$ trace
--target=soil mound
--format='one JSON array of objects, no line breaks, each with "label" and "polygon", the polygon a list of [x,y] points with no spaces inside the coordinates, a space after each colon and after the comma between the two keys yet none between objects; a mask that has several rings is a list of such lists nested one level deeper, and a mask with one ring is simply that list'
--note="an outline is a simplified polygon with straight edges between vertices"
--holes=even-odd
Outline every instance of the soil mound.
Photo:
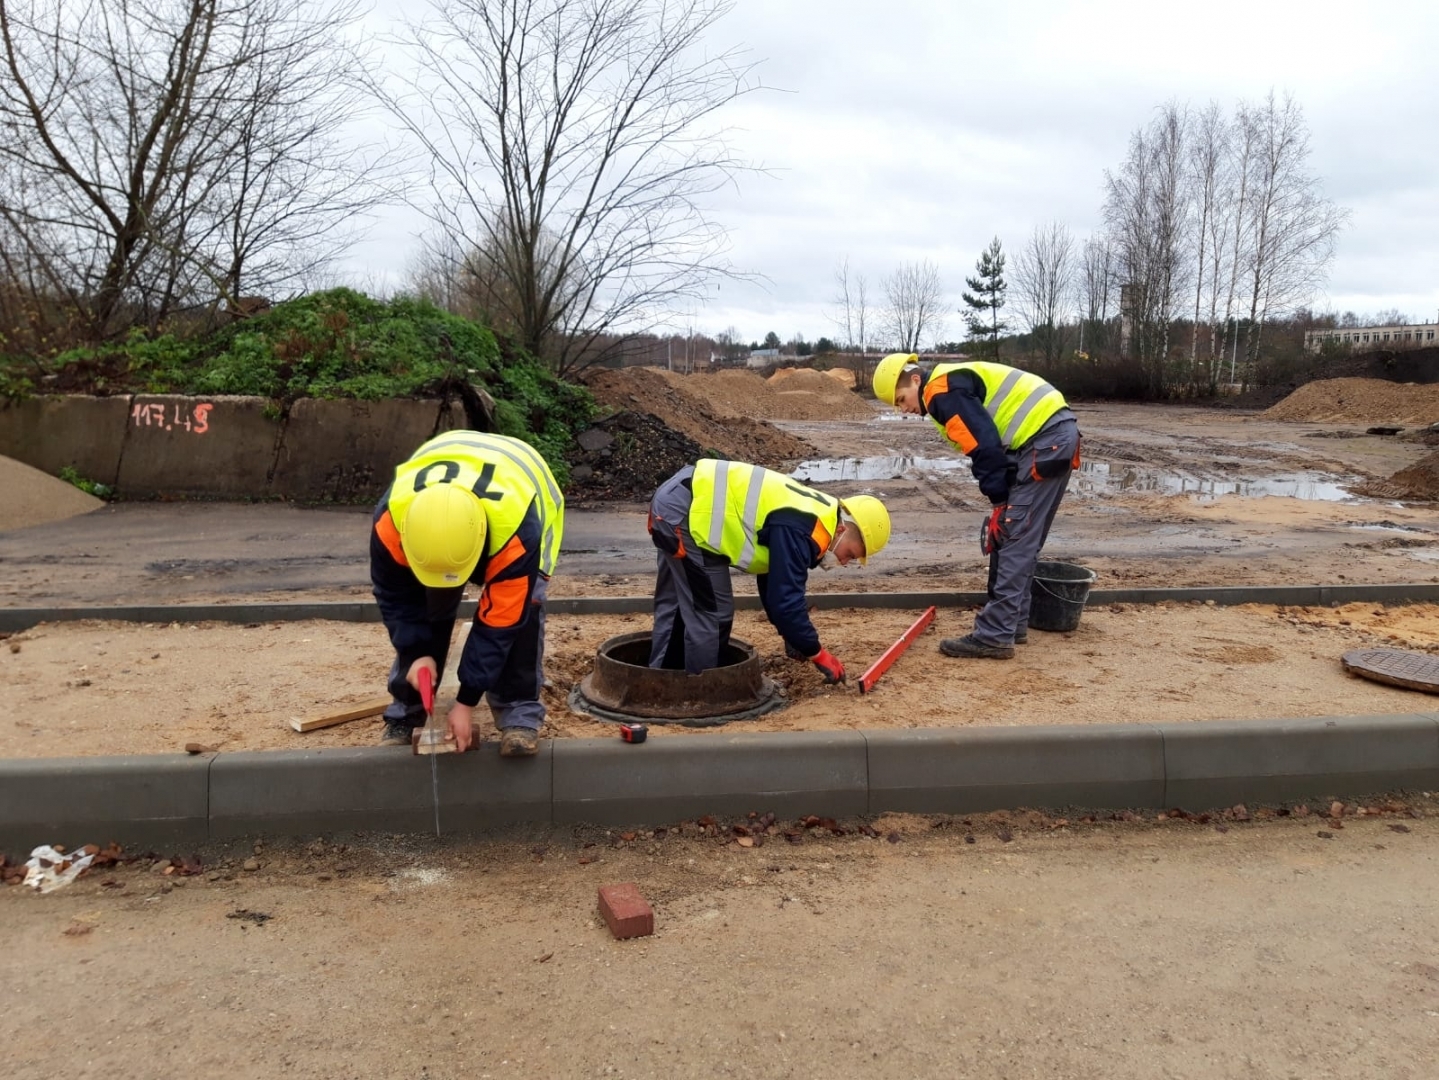
[{"label": "soil mound", "polygon": [[723,415],[771,420],[813,421],[831,419],[867,419],[873,416],[871,408],[838,381],[812,369],[791,369],[783,377],[766,380],[753,371],[727,370],[710,375],[694,375],[687,378],[683,386],[692,394],[701,396]]},{"label": "soil mound", "polygon": [[[598,402],[623,411],[596,426],[613,437],[610,442],[599,436],[581,439],[581,451],[570,459],[576,470],[570,498],[649,498],[660,481],[704,454],[779,468],[815,454],[813,446],[758,419],[755,409],[740,413],[719,407],[698,389],[706,387],[743,397],[744,381],[710,376],[684,376],[656,368],[636,368],[594,371],[586,382]],[[746,371],[725,374],[747,376],[764,396],[771,394],[762,378]]]},{"label": "soil mound", "polygon": [[1283,421],[1381,424],[1427,424],[1439,422],[1439,385],[1421,385],[1366,378],[1338,378],[1311,382],[1301,387],[1263,413],[1264,418]]},{"label": "soil mound", "polygon": [[1372,481],[1356,489],[1356,493],[1382,498],[1422,501],[1439,500],[1439,451],[1427,455],[1408,467],[1395,473],[1386,481]]},{"label": "soil mound", "polygon": [[32,467],[7,457],[0,456],[0,502],[6,507],[6,514],[0,524],[0,532],[61,520],[86,513],[105,505],[103,501],[68,483]]}]

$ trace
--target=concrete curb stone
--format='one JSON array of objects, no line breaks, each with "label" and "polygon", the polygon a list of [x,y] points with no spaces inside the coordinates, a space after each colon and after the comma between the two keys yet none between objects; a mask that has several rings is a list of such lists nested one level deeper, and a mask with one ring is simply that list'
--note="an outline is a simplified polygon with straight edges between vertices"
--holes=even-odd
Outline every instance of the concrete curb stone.
[{"label": "concrete curb stone", "polygon": [[[492,741],[475,753],[437,758],[443,834],[471,834],[508,824],[667,825],[707,814],[848,817],[888,812],[967,813],[1019,808],[1184,809],[1196,812],[1235,805],[1439,789],[1439,712],[1402,715],[1065,727],[707,734],[629,744],[617,739],[544,739],[535,758],[501,760]],[[404,748],[365,747],[164,756],[16,760],[0,762],[0,849],[21,856],[40,843],[118,843],[133,848],[249,837],[364,831],[431,833],[434,826],[430,765]]]},{"label": "concrete curb stone", "polygon": [[26,855],[38,843],[64,844],[72,849],[91,843],[103,845],[114,839],[128,847],[203,843],[209,836],[209,773],[214,755],[146,755],[142,756],[0,760],[0,850]]}]

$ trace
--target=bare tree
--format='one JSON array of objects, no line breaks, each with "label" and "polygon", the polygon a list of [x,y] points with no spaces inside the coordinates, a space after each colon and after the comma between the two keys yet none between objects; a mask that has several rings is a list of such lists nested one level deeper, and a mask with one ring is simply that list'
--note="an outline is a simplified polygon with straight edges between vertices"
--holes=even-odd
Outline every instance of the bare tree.
[{"label": "bare tree", "polygon": [[1108,325],[1116,286],[1116,262],[1113,248],[1108,239],[1102,236],[1088,238],[1083,245],[1081,260],[1081,273],[1082,302],[1079,349],[1093,353],[1103,352],[1109,345]]},{"label": "bare tree", "polygon": [[868,280],[864,274],[851,272],[847,256],[835,272],[836,294],[833,300],[838,310],[830,318],[843,335],[842,348],[858,354],[853,364],[857,379],[862,384],[866,384],[870,376],[868,350],[871,317]]},{"label": "bare tree", "polygon": [[1215,387],[1212,338],[1210,344],[1210,361],[1201,375],[1199,361],[1199,339],[1205,288],[1211,288],[1211,313],[1213,309],[1225,217],[1219,205],[1224,179],[1224,166],[1229,152],[1229,129],[1218,104],[1211,102],[1195,119],[1192,129],[1193,137],[1188,148],[1188,164],[1192,174],[1193,203],[1196,215],[1195,228],[1196,270],[1194,280],[1194,304],[1189,355],[1191,378],[1212,393]]},{"label": "bare tree", "polygon": [[1336,238],[1348,215],[1321,194],[1317,179],[1307,171],[1308,131],[1300,108],[1291,97],[1278,104],[1271,92],[1264,104],[1250,114],[1257,130],[1257,152],[1253,155],[1252,210],[1247,221],[1252,232],[1249,316],[1246,356],[1251,369],[1257,361],[1265,322],[1271,316],[1290,313],[1311,298],[1333,257]]},{"label": "bare tree", "polygon": [[1071,310],[1075,271],[1074,243],[1067,227],[1057,221],[1047,225],[1037,226],[1015,260],[1012,282],[1020,311],[1026,320],[1047,364],[1052,366],[1063,353],[1066,339],[1065,320]]},{"label": "bare tree", "polygon": [[884,280],[886,303],[885,320],[892,340],[901,352],[917,352],[923,339],[938,332],[942,325],[940,313],[943,292],[937,267],[927,259],[902,265]]},{"label": "bare tree", "polygon": [[76,313],[91,338],[103,338],[139,321],[155,328],[171,313],[222,296],[284,288],[343,244],[341,227],[365,204],[357,155],[336,140],[357,106],[344,87],[357,58],[343,37],[358,15],[354,0],[317,5],[306,0],[94,0],[69,5],[54,0],[0,0],[0,206],[10,273],[43,293],[58,310]]},{"label": "bare tree", "polygon": [[1151,394],[1162,397],[1169,385],[1168,356],[1171,325],[1176,313],[1176,301],[1183,282],[1188,202],[1184,166],[1188,120],[1184,108],[1172,103],[1163,107],[1151,125],[1132,134],[1128,156],[1118,172],[1106,172],[1106,220],[1115,249],[1124,286],[1121,315],[1133,329],[1128,344],[1131,356],[1138,361]]},{"label": "bare tree", "polygon": [[372,87],[417,143],[429,167],[423,211],[467,253],[494,306],[495,324],[566,374],[595,352],[589,346],[612,332],[647,330],[668,311],[700,299],[716,277],[740,276],[727,260],[725,232],[705,215],[704,200],[747,167],[730,152],[716,118],[723,107],[756,87],[738,52],[704,52],[703,37],[732,6],[732,0],[433,0],[429,20],[407,25],[402,46],[408,51],[401,91]]}]

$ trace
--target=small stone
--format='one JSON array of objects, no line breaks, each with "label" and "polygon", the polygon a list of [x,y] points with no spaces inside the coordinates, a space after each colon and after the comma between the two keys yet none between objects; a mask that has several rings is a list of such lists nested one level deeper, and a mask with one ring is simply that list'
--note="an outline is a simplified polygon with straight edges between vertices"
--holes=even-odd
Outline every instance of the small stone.
[{"label": "small stone", "polygon": [[173,883],[169,881],[166,881],[161,883],[160,890],[163,893],[170,893],[173,889]]},{"label": "small stone", "polygon": [[247,858],[243,864],[243,869],[248,872],[257,872],[260,868],[260,864],[258,860],[254,858]]},{"label": "small stone", "polygon": [[21,650],[21,642],[9,642],[9,649],[12,654],[18,654]]}]

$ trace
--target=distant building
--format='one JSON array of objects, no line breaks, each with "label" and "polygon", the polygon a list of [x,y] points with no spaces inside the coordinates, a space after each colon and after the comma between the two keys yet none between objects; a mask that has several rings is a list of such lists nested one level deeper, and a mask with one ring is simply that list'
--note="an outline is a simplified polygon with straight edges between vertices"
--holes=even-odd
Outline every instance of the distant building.
[{"label": "distant building", "polygon": [[1304,341],[1306,351],[1318,353],[1325,342],[1346,345],[1356,352],[1378,348],[1391,349],[1401,349],[1435,345],[1438,328],[1437,324],[1399,325],[1353,328],[1326,328],[1306,331]]},{"label": "distant building", "polygon": [[778,361],[780,353],[779,348],[750,349],[746,363],[749,367],[761,368]]}]

